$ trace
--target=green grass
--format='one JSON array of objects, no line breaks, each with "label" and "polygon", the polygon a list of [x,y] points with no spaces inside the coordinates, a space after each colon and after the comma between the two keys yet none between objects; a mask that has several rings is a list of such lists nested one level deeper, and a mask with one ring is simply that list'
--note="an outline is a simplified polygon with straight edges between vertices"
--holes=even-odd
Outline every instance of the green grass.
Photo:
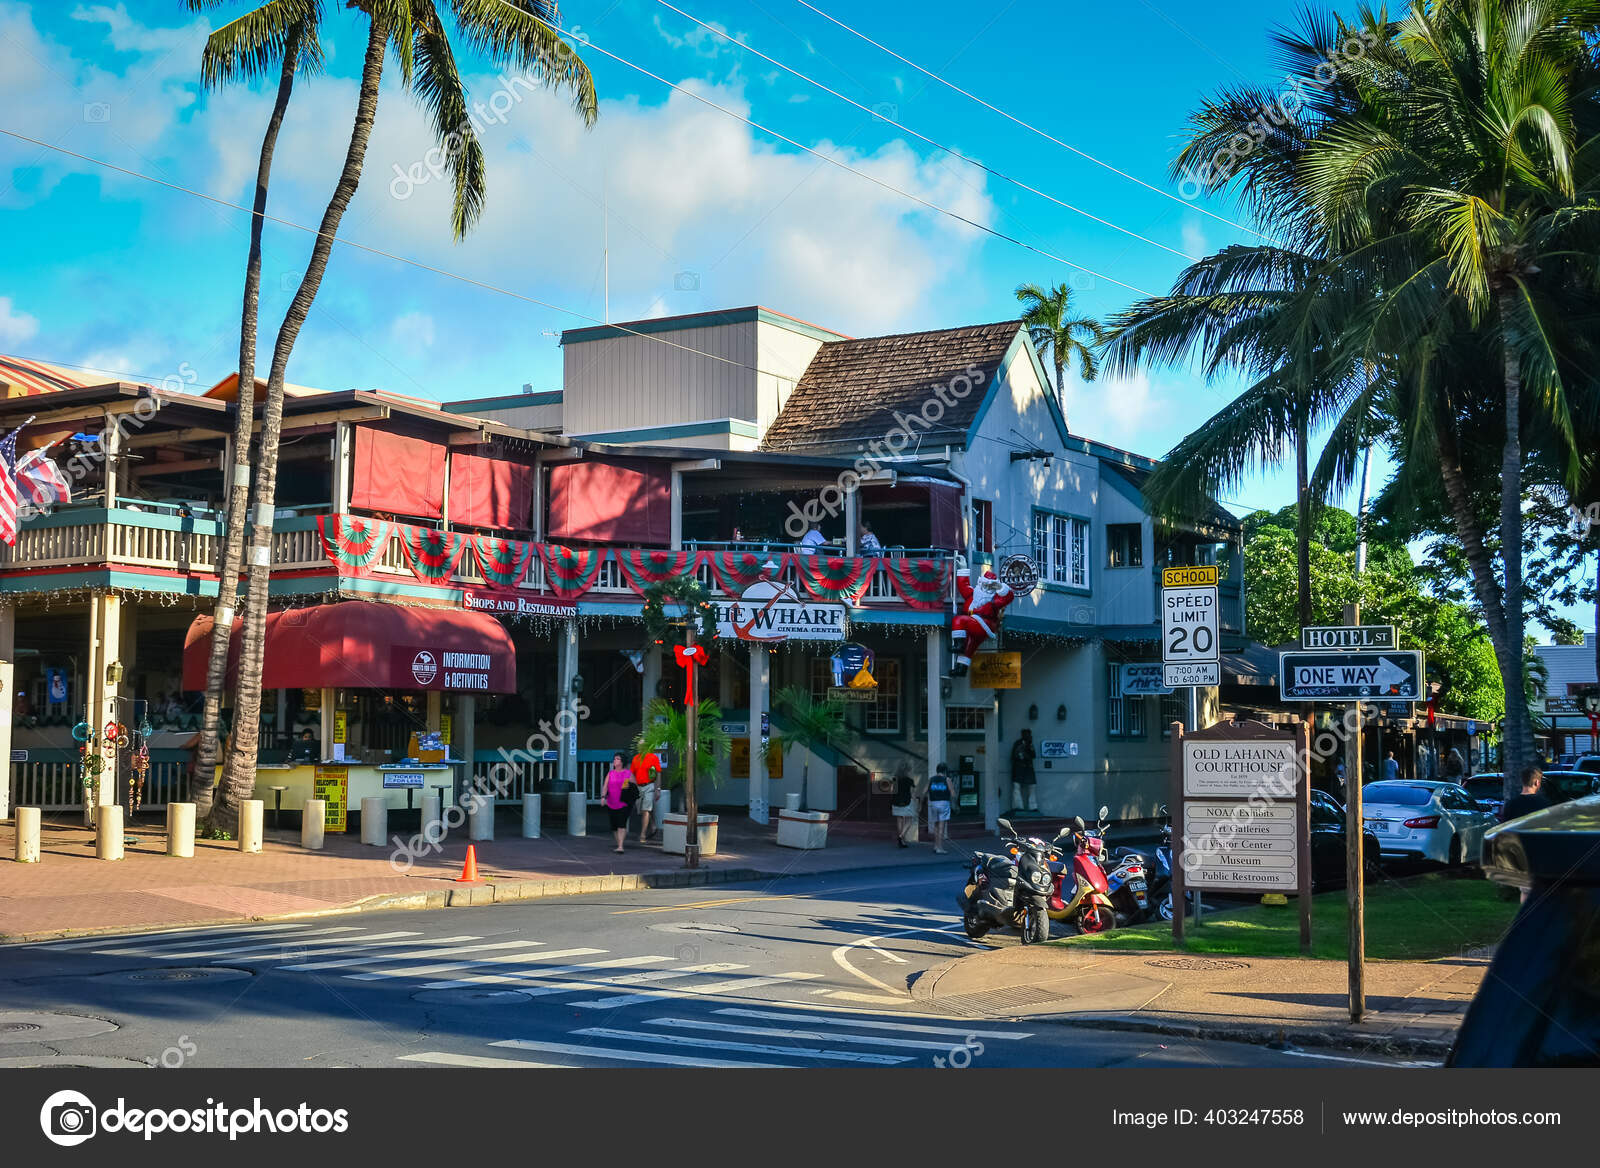
[{"label": "green grass", "polygon": [[[1438,873],[1398,880],[1386,880],[1368,885],[1365,912],[1367,958],[1377,960],[1422,960],[1456,955],[1499,941],[1518,908],[1516,901],[1503,898],[1499,887],[1476,875]],[[1183,951],[1234,956],[1299,956],[1299,914],[1293,897],[1287,906],[1270,907],[1257,904],[1217,913],[1207,912],[1198,928],[1193,917],[1188,920]],[[1313,896],[1313,957],[1346,960],[1348,916],[1344,889]],[[1174,949],[1170,922],[1159,921],[1098,935],[1064,938],[1061,944],[1110,950]]]}]

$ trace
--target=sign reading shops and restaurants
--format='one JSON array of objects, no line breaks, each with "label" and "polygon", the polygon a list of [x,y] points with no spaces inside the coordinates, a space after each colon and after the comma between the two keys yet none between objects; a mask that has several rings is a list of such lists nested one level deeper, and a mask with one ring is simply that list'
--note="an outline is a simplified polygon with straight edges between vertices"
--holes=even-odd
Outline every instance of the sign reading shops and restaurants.
[{"label": "sign reading shops and restaurants", "polygon": [[499,615],[568,619],[576,615],[577,609],[575,602],[567,602],[545,598],[535,598],[498,592],[482,591],[468,589],[462,591],[462,603],[464,608],[470,611],[479,611]]},{"label": "sign reading shops and restaurants", "polygon": [[466,650],[444,650],[414,646],[392,646],[393,674],[421,691],[489,692],[496,660],[496,654]]},{"label": "sign reading shops and restaurants", "polygon": [[970,688],[1005,689],[1020,689],[1022,684],[1022,656],[1020,652],[1002,652],[978,653],[973,658],[968,677]]},{"label": "sign reading shops and restaurants", "polygon": [[342,833],[347,831],[348,792],[348,768],[341,766],[319,766],[314,769],[314,798],[325,800],[325,831]]},{"label": "sign reading shops and restaurants", "polygon": [[801,600],[792,590],[780,582],[763,580],[752,584],[736,601],[716,602],[717,636],[722,639],[771,644],[789,641],[840,641],[847,632],[847,610],[845,605]]}]

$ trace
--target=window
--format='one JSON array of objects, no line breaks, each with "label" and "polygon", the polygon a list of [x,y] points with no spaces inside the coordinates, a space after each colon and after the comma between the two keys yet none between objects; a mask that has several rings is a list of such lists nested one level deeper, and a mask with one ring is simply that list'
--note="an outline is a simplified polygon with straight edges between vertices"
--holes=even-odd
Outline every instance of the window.
[{"label": "window", "polygon": [[901,729],[901,663],[899,659],[878,657],[875,663],[876,677],[878,684],[876,701],[865,707],[865,731],[887,734],[899,733]]},{"label": "window", "polygon": [[1109,524],[1106,528],[1106,539],[1108,551],[1108,568],[1143,567],[1142,525],[1136,524]]},{"label": "window", "polygon": [[1049,583],[1083,589],[1089,588],[1089,524],[1086,520],[1042,512],[1034,512],[1032,549],[1035,561],[1039,564],[1043,580]]},{"label": "window", "polygon": [[947,707],[946,714],[947,732],[970,732],[983,733],[985,726],[985,710],[980,707]]},{"label": "window", "polygon": [[1107,732],[1109,737],[1140,738],[1145,736],[1145,702],[1142,696],[1123,696],[1121,682],[1121,671],[1119,662],[1108,662],[1108,687]]},{"label": "window", "polygon": [[833,683],[831,657],[812,657],[809,661],[808,686],[811,698],[818,702],[825,700]]},{"label": "window", "polygon": [[1183,690],[1176,690],[1172,693],[1161,695],[1159,703],[1159,722],[1161,735],[1164,740],[1170,739],[1170,727],[1173,722],[1183,723],[1187,716],[1187,696]]},{"label": "window", "polygon": [[994,553],[993,520],[993,503],[988,500],[975,500],[972,504],[972,523],[976,553]]}]

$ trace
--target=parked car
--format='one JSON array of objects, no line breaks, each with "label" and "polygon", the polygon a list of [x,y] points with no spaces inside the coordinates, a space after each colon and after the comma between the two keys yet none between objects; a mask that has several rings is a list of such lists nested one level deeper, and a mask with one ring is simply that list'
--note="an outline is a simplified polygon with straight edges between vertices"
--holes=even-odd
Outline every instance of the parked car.
[{"label": "parked car", "polygon": [[[1347,819],[1346,808],[1336,799],[1324,791],[1312,789],[1310,803],[1310,838],[1313,882],[1316,886],[1344,883],[1347,873],[1346,853]],[[1381,850],[1379,838],[1371,831],[1363,831],[1363,857],[1366,874],[1370,879],[1378,874]]]},{"label": "parked car", "polygon": [[1469,796],[1487,809],[1492,810],[1497,820],[1504,805],[1504,775],[1500,772],[1482,772],[1464,780],[1461,785],[1467,792]]},{"label": "parked car", "polygon": [[1562,803],[1600,793],[1600,773],[1574,770],[1553,770],[1544,771],[1541,790],[1552,803]]},{"label": "parked car", "polygon": [[1428,860],[1454,866],[1464,861],[1477,863],[1484,833],[1496,823],[1498,813],[1475,801],[1461,785],[1439,781],[1399,780],[1368,784],[1363,791],[1364,822],[1379,841],[1382,855]]},{"label": "parked car", "polygon": [[1483,852],[1485,872],[1491,880],[1524,890],[1524,904],[1499,946],[1459,1031],[1446,1065],[1465,1067],[1600,1067],[1600,934],[1600,797],[1591,797],[1552,807],[1488,831]]},{"label": "parked car", "polygon": [[1600,754],[1590,753],[1579,756],[1573,764],[1572,769],[1592,774],[1600,775]]}]

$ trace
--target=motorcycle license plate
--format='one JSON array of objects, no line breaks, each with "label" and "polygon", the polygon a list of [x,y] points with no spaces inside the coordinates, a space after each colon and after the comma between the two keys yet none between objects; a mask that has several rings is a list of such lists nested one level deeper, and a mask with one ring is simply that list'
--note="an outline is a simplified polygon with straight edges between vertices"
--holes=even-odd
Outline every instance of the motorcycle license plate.
[{"label": "motorcycle license plate", "polygon": [[1146,884],[1144,880],[1135,879],[1128,882],[1129,888],[1136,892],[1144,892],[1146,889]]}]

